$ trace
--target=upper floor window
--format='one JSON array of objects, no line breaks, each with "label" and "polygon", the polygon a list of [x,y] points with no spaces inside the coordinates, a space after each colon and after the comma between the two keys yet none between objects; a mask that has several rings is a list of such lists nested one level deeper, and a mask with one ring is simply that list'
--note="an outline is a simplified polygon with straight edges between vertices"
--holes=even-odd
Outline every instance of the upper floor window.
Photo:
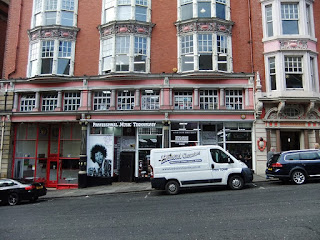
[{"label": "upper floor window", "polygon": [[174,109],[185,110],[193,109],[192,108],[192,95],[193,95],[192,91],[178,91],[174,93]]},{"label": "upper floor window", "polygon": [[277,89],[276,82],[276,72],[275,61],[275,57],[271,57],[268,59],[269,69],[269,76],[270,88],[271,90],[275,90]]},{"label": "upper floor window", "polygon": [[225,94],[225,98],[226,108],[229,109],[234,109],[238,110],[243,108],[243,94],[242,90],[226,90]]},{"label": "upper floor window", "polygon": [[45,75],[49,74],[66,75],[72,75],[73,71],[73,67],[74,51],[74,41],[52,40],[44,40],[31,43],[30,48],[28,76],[32,77],[36,75]]},{"label": "upper floor window", "polygon": [[149,38],[144,36],[126,35],[117,35],[119,36],[104,39],[102,40],[101,63],[101,70],[102,74],[118,71],[116,72],[148,72],[149,70],[149,51],[148,51],[150,44]]},{"label": "upper floor window", "polygon": [[160,105],[160,103],[159,99],[160,99],[159,95],[159,91],[153,90],[145,90],[142,92],[141,103],[141,109],[144,110],[155,110],[159,109]]},{"label": "upper floor window", "polygon": [[100,92],[95,92],[94,95],[93,100],[93,104],[94,110],[109,110],[111,102],[111,91],[98,91]]},{"label": "upper floor window", "polygon": [[282,32],[284,35],[289,34],[299,34],[299,15],[298,4],[294,3],[282,3],[281,6],[281,12],[282,28]]},{"label": "upper floor window", "polygon": [[[293,35],[297,35],[314,37],[315,35],[314,19],[313,10],[313,4],[314,0],[261,0],[262,8],[264,35],[265,38],[284,35],[288,37],[288,36]],[[279,26],[274,25],[275,21],[279,22]]]},{"label": "upper floor window", "polygon": [[31,93],[33,94],[27,94],[21,95],[20,102],[20,111],[23,112],[32,111],[35,107],[36,98],[35,93]]},{"label": "upper floor window", "polygon": [[302,57],[297,57],[285,56],[284,60],[285,68],[285,74],[286,84],[286,88],[303,88],[303,80],[302,78],[303,74],[302,61]]},{"label": "upper floor window", "polygon": [[64,95],[64,111],[77,111],[80,106],[81,99],[81,95],[80,92],[65,92]]},{"label": "upper floor window", "polygon": [[104,0],[104,18],[103,16],[104,22],[102,23],[107,23],[112,21],[131,20],[135,20],[143,22],[149,22],[150,20],[149,11],[150,13],[151,0],[133,0],[135,1],[129,0]]},{"label": "upper floor window", "polygon": [[117,109],[120,110],[133,110],[134,108],[135,99],[134,95],[134,91],[124,90],[122,91],[118,91],[117,104]]},{"label": "upper floor window", "polygon": [[76,18],[77,6],[78,0],[34,0],[33,15],[33,20],[32,27],[43,26],[53,25],[72,26],[76,26]]},{"label": "upper floor window", "polygon": [[41,107],[42,111],[54,111],[57,106],[58,102],[58,94],[56,93],[47,93],[42,95],[42,105]]},{"label": "upper floor window", "polygon": [[[199,70],[229,71],[231,71],[231,57],[230,42],[231,38],[229,36],[221,34],[211,34],[213,33],[205,34],[198,34],[181,36],[181,57],[181,63],[180,68],[182,72],[186,71]],[[194,48],[194,40],[195,36],[197,39],[197,48]]]},{"label": "upper floor window", "polygon": [[265,14],[266,24],[266,28],[267,36],[269,37],[273,36],[273,24],[272,9],[272,5],[267,5],[265,8]]},{"label": "upper floor window", "polygon": [[[231,17],[229,17],[228,7],[230,3],[229,0],[180,0],[180,20],[185,20],[195,18],[210,18],[214,17],[227,20]],[[194,9],[198,9],[195,12]]]},{"label": "upper floor window", "polygon": [[218,94],[217,90],[201,90],[200,93],[199,97],[200,99],[200,109],[209,110],[213,110],[218,108]]}]

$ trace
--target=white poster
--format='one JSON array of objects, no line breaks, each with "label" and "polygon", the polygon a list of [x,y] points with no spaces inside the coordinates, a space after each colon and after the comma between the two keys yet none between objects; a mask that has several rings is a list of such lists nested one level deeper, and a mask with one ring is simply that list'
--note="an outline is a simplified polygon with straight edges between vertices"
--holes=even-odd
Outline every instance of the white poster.
[{"label": "white poster", "polygon": [[113,176],[114,142],[114,136],[112,135],[96,136],[98,135],[92,136],[89,135],[87,142],[87,175],[95,177],[111,177]]}]

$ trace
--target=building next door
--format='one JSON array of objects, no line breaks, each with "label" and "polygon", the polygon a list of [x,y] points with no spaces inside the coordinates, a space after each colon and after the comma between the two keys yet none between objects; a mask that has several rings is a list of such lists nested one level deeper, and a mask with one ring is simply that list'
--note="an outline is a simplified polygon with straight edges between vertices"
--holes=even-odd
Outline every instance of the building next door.
[{"label": "building next door", "polygon": [[135,161],[135,152],[121,152],[120,155],[120,164],[119,181],[124,182],[132,182],[134,179]]},{"label": "building next door", "polygon": [[281,151],[298,150],[300,149],[300,132],[298,131],[281,131],[280,135],[281,141]]}]

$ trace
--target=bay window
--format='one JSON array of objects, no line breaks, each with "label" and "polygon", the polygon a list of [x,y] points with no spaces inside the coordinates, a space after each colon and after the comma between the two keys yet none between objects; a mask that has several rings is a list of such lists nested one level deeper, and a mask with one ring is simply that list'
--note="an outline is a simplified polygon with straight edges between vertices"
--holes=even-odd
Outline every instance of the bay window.
[{"label": "bay window", "polygon": [[[230,0],[180,0],[180,20],[186,20],[194,18],[211,18],[215,17],[220,19],[229,20],[230,20],[229,5],[230,7]],[[196,11],[193,10],[196,9]]]},{"label": "bay window", "polygon": [[31,77],[38,75],[44,75],[53,74],[62,75],[66,75],[70,76],[73,72],[73,63],[72,59],[74,59],[74,41],[66,41],[57,39],[55,40],[42,40],[30,43],[30,50],[29,61],[28,76]]},{"label": "bay window", "polygon": [[[198,33],[196,34],[189,35],[184,35],[180,36],[180,68],[182,72],[189,71],[204,71],[202,70],[211,71],[223,71],[227,72],[231,71],[231,49],[230,51],[231,43],[231,39],[228,35],[212,33]],[[197,47],[198,48],[194,49],[194,38],[198,39],[197,40]]]},{"label": "bay window", "polygon": [[78,0],[34,0],[33,11],[33,18],[32,27],[43,26],[55,25],[68,26],[76,26],[76,17]]},{"label": "bay window", "polygon": [[129,0],[104,0],[103,23],[107,23],[113,21],[117,21],[134,20],[144,22],[150,22],[151,17],[150,19],[149,13],[151,10],[151,0],[133,0],[135,1]]},{"label": "bay window", "polygon": [[150,46],[150,41],[149,37],[136,35],[118,35],[115,37],[109,37],[102,39],[101,44],[101,74],[105,74],[111,72],[148,72],[150,68],[149,66],[150,52],[149,50]]}]

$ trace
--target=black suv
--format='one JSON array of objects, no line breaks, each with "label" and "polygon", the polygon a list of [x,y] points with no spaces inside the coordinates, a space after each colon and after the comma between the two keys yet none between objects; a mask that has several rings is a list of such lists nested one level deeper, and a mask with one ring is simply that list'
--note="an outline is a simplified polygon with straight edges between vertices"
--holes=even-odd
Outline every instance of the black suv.
[{"label": "black suv", "polygon": [[305,183],[308,178],[313,177],[320,177],[320,150],[316,149],[310,149],[306,150],[301,150],[287,151],[280,153],[274,154],[271,160],[267,163],[266,175],[270,177],[277,178],[283,181],[291,180],[294,184],[301,184]]}]

